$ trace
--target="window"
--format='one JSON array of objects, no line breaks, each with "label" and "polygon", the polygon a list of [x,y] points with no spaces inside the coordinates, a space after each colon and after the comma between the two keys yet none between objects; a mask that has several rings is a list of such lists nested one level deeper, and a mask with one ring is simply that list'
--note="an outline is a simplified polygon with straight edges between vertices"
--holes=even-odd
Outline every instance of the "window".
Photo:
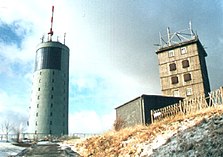
[{"label": "window", "polygon": [[42,73],[43,72],[40,72],[40,76]]},{"label": "window", "polygon": [[186,82],[191,80],[191,74],[189,72],[188,74],[184,74],[184,81]]},{"label": "window", "polygon": [[37,127],[37,120],[35,124]]},{"label": "window", "polygon": [[54,79],[52,79],[52,82],[54,82]]},{"label": "window", "polygon": [[50,115],[51,116],[54,114],[51,112]]},{"label": "window", "polygon": [[54,47],[43,47],[39,49],[38,49],[36,53],[36,58],[35,71],[43,69],[54,69],[61,70],[61,62],[62,52],[62,48]]},{"label": "window", "polygon": [[38,91],[40,91],[40,88],[38,88]]},{"label": "window", "polygon": [[39,104],[37,104],[37,108],[39,108]]},{"label": "window", "polygon": [[174,90],[173,93],[174,98],[175,97],[179,97],[180,95],[179,94],[179,90]]},{"label": "window", "polygon": [[51,99],[53,99],[53,95],[51,95]]},{"label": "window", "polygon": [[169,63],[169,67],[170,71],[175,71],[176,69],[176,64],[175,63],[171,63],[170,65]]},{"label": "window", "polygon": [[178,82],[178,77],[177,76],[173,76],[172,78],[171,76],[171,80],[172,84],[177,84]]},{"label": "window", "polygon": [[54,87],[52,87],[51,90],[54,91]]},{"label": "window", "polygon": [[187,53],[187,51],[186,47],[182,47],[181,49],[181,53],[182,55]]},{"label": "window", "polygon": [[39,83],[41,83],[41,79],[39,79]]},{"label": "window", "polygon": [[186,95],[188,96],[192,95],[192,88],[187,88],[186,91]]},{"label": "window", "polygon": [[182,63],[182,67],[185,68],[189,67],[189,60],[183,60]]},{"label": "window", "polygon": [[53,70],[52,74],[54,75],[55,74]]},{"label": "window", "polygon": [[53,105],[51,102],[51,107],[52,109]]},{"label": "window", "polygon": [[52,121],[50,121],[50,125],[52,125]]},{"label": "window", "polygon": [[173,57],[174,55],[174,50],[170,50],[168,53],[168,57]]},{"label": "window", "polygon": [[39,101],[40,97],[39,94],[37,98]]},{"label": "window", "polygon": [[36,117],[38,117],[38,111],[36,114]]}]

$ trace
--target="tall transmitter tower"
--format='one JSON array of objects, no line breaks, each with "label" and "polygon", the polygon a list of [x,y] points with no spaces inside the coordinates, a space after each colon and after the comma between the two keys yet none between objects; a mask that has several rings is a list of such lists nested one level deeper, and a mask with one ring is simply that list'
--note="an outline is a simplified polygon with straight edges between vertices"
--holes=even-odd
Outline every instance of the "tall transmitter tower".
[{"label": "tall transmitter tower", "polygon": [[52,41],[53,31],[52,29],[53,23],[54,6],[52,6],[51,28],[48,34],[48,41],[45,42],[42,37],[42,43],[39,44],[36,51],[35,66],[33,77],[33,84],[31,98],[31,102],[29,108],[29,120],[28,125],[29,129],[29,133],[33,133],[42,136],[48,135],[59,136],[68,134],[68,110],[69,76],[69,48],[65,44],[65,39],[63,44],[58,41]]}]

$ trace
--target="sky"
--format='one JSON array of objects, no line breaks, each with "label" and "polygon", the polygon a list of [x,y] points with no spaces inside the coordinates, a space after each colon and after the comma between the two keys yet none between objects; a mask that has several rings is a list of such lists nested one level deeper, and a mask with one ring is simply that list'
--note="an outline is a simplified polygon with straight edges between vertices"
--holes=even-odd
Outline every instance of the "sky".
[{"label": "sky", "polygon": [[193,29],[197,34],[208,54],[206,59],[208,70],[209,78],[212,90],[216,89],[223,85],[223,66],[221,66],[223,58],[223,2],[214,0],[120,0],[35,0],[0,0],[0,102],[0,123],[8,121],[14,124],[21,123],[25,124],[28,119],[28,109],[30,101],[32,81],[32,74],[34,70],[36,46],[41,42],[42,35],[46,36],[50,29],[51,8],[54,4],[54,8],[53,41],[58,39],[63,43],[63,34],[66,33],[66,45],[70,48],[69,117],[69,133],[101,133],[111,129],[115,118],[115,108],[143,94],[161,94],[157,54],[155,52],[158,48],[153,45],[159,43],[159,32],[166,35],[166,28],[170,27],[171,32],[178,31],[189,27],[189,21],[191,21]]}]

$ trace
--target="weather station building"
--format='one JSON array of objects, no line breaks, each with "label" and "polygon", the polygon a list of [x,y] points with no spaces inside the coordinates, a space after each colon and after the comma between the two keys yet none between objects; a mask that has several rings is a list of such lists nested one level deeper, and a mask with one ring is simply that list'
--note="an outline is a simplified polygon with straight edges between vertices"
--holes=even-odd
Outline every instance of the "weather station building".
[{"label": "weather station building", "polygon": [[52,7],[52,11],[51,26],[50,31],[48,34],[48,40],[45,42],[43,38],[41,43],[37,46],[35,62],[35,67],[33,75],[33,82],[32,87],[31,102],[29,108],[29,118],[28,127],[29,133],[46,136],[47,135],[59,136],[68,134],[68,113],[69,79],[69,48],[65,45],[65,41],[63,44],[58,41],[52,41],[52,37],[53,33],[52,28],[54,7]]},{"label": "weather station building", "polygon": [[210,91],[210,87],[207,70],[205,58],[207,54],[205,50],[199,40],[197,35],[193,32],[192,27],[190,22],[189,28],[184,30],[173,33],[170,33],[170,29],[167,28],[167,36],[160,36],[160,44],[156,45],[159,47],[156,53],[158,57],[160,76],[162,95],[143,95],[138,97],[115,108],[116,110],[116,119],[121,118],[124,122],[126,127],[132,126],[140,124],[151,124],[151,111],[175,104],[187,97],[191,97],[201,95],[207,96]]},{"label": "weather station building", "polygon": [[197,95],[203,94],[207,97],[210,91],[210,87],[207,69],[205,58],[207,54],[198,37],[193,31],[190,22],[189,28],[184,30],[171,33],[169,28],[167,28],[167,36],[160,36],[160,40],[159,49],[155,52],[158,56],[160,75],[161,86],[163,95],[167,96],[184,97],[199,96]]}]

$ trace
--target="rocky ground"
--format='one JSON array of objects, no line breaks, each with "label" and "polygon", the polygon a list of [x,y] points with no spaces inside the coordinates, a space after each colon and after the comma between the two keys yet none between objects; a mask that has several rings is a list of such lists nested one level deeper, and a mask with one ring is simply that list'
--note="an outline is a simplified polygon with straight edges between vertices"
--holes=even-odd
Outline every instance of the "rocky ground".
[{"label": "rocky ground", "polygon": [[149,156],[153,157],[174,156],[178,157],[197,156],[205,157],[206,156],[218,157],[223,156],[223,106],[218,106],[220,107],[206,109],[200,112],[189,115],[188,116],[180,115],[171,119],[167,119],[157,123],[147,126],[136,126],[132,128],[126,128],[119,131],[110,131],[102,135],[89,138],[84,140],[76,141],[66,141],[65,143],[71,146],[72,149],[77,152],[84,157],[98,157],[102,156],[115,157],[145,157]]}]

